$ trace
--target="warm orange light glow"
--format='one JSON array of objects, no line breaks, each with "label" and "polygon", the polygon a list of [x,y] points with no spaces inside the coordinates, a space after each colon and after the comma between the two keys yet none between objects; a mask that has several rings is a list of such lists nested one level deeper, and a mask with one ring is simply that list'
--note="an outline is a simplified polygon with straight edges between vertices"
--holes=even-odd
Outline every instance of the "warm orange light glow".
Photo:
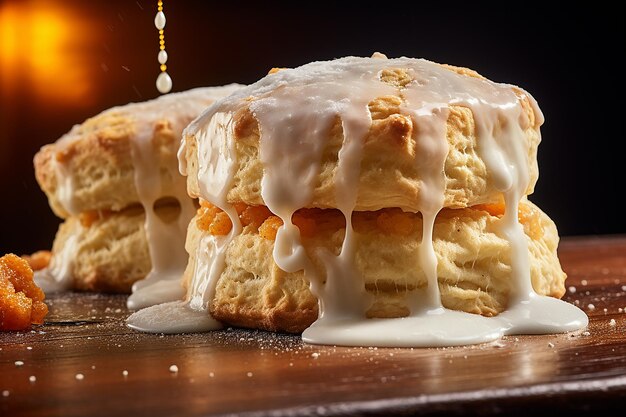
[{"label": "warm orange light glow", "polygon": [[89,47],[89,40],[93,38],[91,28],[70,11],[62,9],[59,3],[39,1],[27,1],[25,2],[8,2],[0,6],[0,94],[11,97],[15,94],[20,94],[23,89],[33,90],[37,96],[47,101],[52,100],[70,103],[79,103],[89,99],[93,89],[89,65],[83,52]]}]

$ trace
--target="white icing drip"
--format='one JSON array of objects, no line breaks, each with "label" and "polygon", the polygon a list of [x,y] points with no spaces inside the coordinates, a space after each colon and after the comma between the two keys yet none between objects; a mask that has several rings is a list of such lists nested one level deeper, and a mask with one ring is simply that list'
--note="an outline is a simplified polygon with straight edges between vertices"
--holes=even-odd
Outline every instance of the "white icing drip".
[{"label": "white icing drip", "polygon": [[57,192],[58,200],[64,210],[71,215],[74,216],[78,215],[79,213],[75,206],[75,202],[73,178],[72,176],[68,174],[68,167],[54,156],[53,161],[55,174],[58,182],[57,187]]},{"label": "white icing drip", "polygon": [[[214,104],[187,128],[185,135],[196,135],[214,118],[230,113],[251,96],[250,107],[260,126],[260,158],[264,165],[261,194],[267,207],[284,221],[276,236],[273,257],[278,266],[288,272],[304,271],[311,284],[311,290],[320,300],[320,318],[303,333],[303,340],[312,343],[372,346],[439,346],[486,342],[506,334],[560,332],[575,330],[587,325],[587,317],[577,308],[559,300],[537,295],[531,285],[526,237],[517,219],[518,205],[529,184],[528,162],[521,145],[526,139],[523,129],[528,126],[512,87],[458,74],[428,61],[405,58],[389,60],[350,57],[328,62],[315,62],[293,70],[280,71]],[[396,89],[377,80],[380,71],[386,68],[406,68],[414,81],[401,90],[407,102],[402,110],[410,115],[417,131],[415,163],[421,179],[418,207],[423,217],[423,237],[417,254],[428,281],[427,288],[410,293],[411,317],[397,319],[363,319],[367,305],[363,283],[354,266],[355,239],[350,220],[356,204],[362,141],[372,122],[366,105],[377,97],[395,93]],[[509,241],[511,249],[512,287],[508,310],[496,317],[490,318],[446,309],[441,306],[437,277],[437,262],[432,241],[435,217],[442,207],[445,188],[444,164],[448,149],[445,127],[448,110],[452,105],[469,107],[473,113],[477,131],[478,149],[488,169],[491,183],[505,196],[506,212],[500,223],[501,235]],[[341,119],[345,132],[336,175],[337,205],[346,218],[346,231],[340,255],[323,254],[327,282],[320,281],[300,240],[299,229],[291,222],[295,211],[310,204],[328,131],[337,117]],[[202,196],[222,209],[228,209],[226,194],[230,186],[230,177],[206,177],[206,170],[198,175]],[[218,168],[226,159],[231,169],[232,156],[203,155],[199,149],[198,160]],[[536,116],[536,131],[544,119],[534,100],[528,95]],[[232,142],[232,138],[209,135],[198,143],[217,141]],[[179,151],[181,172],[186,173],[184,142]],[[216,280],[223,267],[219,258],[218,273],[210,271],[211,280]],[[235,225],[239,222],[230,207],[229,214]],[[201,273],[193,279],[206,279],[207,273]],[[208,242],[203,241],[198,249],[206,250]]]},{"label": "white icing drip", "polygon": [[[136,312],[129,317],[127,321],[127,325],[136,330],[151,333],[161,333],[172,334],[192,332],[197,332],[221,328],[221,324],[215,320],[203,310],[194,310],[184,301],[174,301],[149,307]],[[165,322],[163,318],[168,318]]]},{"label": "white icing drip", "polygon": [[[151,125],[147,119],[146,123],[136,123],[142,129],[137,131],[131,147],[135,172],[135,183],[140,201],[146,213],[145,227],[152,265],[152,269],[146,278],[133,284],[133,292],[127,301],[128,309],[139,309],[161,303],[183,299],[185,292],[181,284],[181,280],[188,258],[184,245],[187,227],[195,212],[195,207],[187,195],[184,178],[171,169],[169,173],[175,183],[175,198],[181,206],[181,212],[175,223],[165,223],[155,212],[154,205],[159,198],[163,196],[161,185],[160,165],[152,143],[153,133],[150,129]],[[180,99],[171,102],[168,106],[157,110],[160,114],[149,114],[149,120],[165,119],[170,121],[173,132],[182,132],[192,116],[197,115],[217,94],[214,90],[212,95],[203,97],[199,101]],[[225,93],[233,90],[232,86],[220,87],[216,90]]]},{"label": "white icing drip", "polygon": [[77,242],[77,236],[71,234],[65,242],[63,247],[60,253],[56,253],[48,267],[34,272],[34,282],[46,293],[52,293],[65,291],[71,287],[73,278],[72,271]]},{"label": "white icing drip", "polygon": [[[429,109],[422,104],[419,96],[415,97],[408,91],[406,98],[408,102],[404,109],[412,116],[413,123],[419,127],[416,138],[415,151],[415,163],[421,179],[418,198],[418,206],[423,218],[422,240],[418,249],[420,264],[427,278],[426,296],[425,300],[421,300],[417,297],[410,297],[409,304],[412,314],[418,314],[422,311],[442,309],[441,299],[438,285],[437,260],[433,245],[433,235],[435,218],[444,205],[444,196],[446,184],[444,166],[448,151],[448,144],[445,129],[448,111],[440,108]],[[413,105],[419,110],[410,110]]]},{"label": "white icing drip", "polygon": [[[178,327],[177,320],[181,317],[189,317],[188,331],[202,332],[221,328],[221,324],[209,316],[210,302],[214,296],[218,279],[225,266],[226,249],[233,238],[241,233],[242,227],[238,215],[233,206],[227,202],[226,195],[234,177],[235,153],[231,147],[232,141],[217,142],[209,139],[219,133],[228,135],[228,115],[222,114],[213,118],[205,129],[197,133],[198,175],[206,180],[199,183],[200,191],[204,199],[225,211],[229,216],[233,225],[230,233],[226,236],[214,236],[207,232],[202,235],[196,249],[194,270],[187,294],[187,302],[174,304],[170,303],[164,304],[169,311],[177,310],[174,314],[160,315],[160,306],[151,307],[151,313],[143,313],[144,309],[131,315],[128,320],[129,325],[135,329],[156,332],[167,332]],[[194,320],[203,315],[207,320]]]}]

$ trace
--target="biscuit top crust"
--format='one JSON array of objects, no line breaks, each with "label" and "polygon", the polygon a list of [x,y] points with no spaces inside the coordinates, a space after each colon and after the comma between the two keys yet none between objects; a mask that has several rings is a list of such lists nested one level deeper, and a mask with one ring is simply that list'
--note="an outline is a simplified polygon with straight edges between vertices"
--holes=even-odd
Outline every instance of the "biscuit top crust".
[{"label": "biscuit top crust", "polygon": [[210,104],[243,86],[237,84],[224,85],[226,86],[197,88],[182,92],[167,94],[154,99],[143,102],[135,102],[110,108],[80,124],[74,125],[72,129],[55,142],[56,147],[68,146],[73,142],[81,139],[86,136],[107,132],[107,136],[117,137],[128,136],[129,131],[132,132],[131,137],[141,135],[141,129],[152,129],[158,120],[167,120],[173,124],[172,129],[181,132],[187,126],[190,117],[199,113]]},{"label": "biscuit top crust", "polygon": [[[518,87],[492,82],[470,70],[413,58],[389,59],[349,57],[325,62],[315,62],[293,69],[281,69],[213,104],[185,130],[179,157],[181,173],[187,174],[187,164],[196,162],[198,152],[187,153],[187,147],[201,146],[193,142],[215,141],[210,158],[215,158],[216,174],[226,174],[217,154],[220,149],[224,158],[234,160],[233,172],[226,176],[214,175],[209,179],[192,169],[188,181],[189,192],[194,196],[220,189],[229,181],[227,201],[267,206],[262,190],[270,192],[260,183],[287,173],[298,181],[283,181],[283,185],[296,187],[283,193],[299,200],[293,202],[302,207],[338,208],[341,183],[345,180],[341,155],[349,147],[359,148],[360,172],[355,172],[356,210],[376,210],[387,207],[398,207],[408,211],[419,211],[419,202],[429,190],[427,167],[420,160],[432,162],[444,158],[444,206],[454,208],[501,201],[500,190],[512,181],[504,165],[488,160],[490,152],[481,152],[494,140],[499,147],[518,146],[529,176],[523,195],[532,193],[538,174],[536,156],[543,116],[532,96]],[[503,130],[512,129],[522,132],[513,144]],[[434,146],[442,137],[448,148]],[[202,180],[211,182],[201,191]],[[283,162],[269,161],[270,157]]]},{"label": "biscuit top crust", "polygon": [[110,108],[74,127],[54,143],[43,146],[34,159],[37,181],[48,197],[52,209],[60,217],[64,218],[91,210],[112,210],[117,211],[141,202],[142,178],[151,176],[138,171],[149,164],[157,176],[161,175],[167,183],[163,185],[163,196],[167,196],[174,188],[172,177],[167,171],[176,167],[175,155],[183,129],[209,105],[217,99],[229,94],[241,86],[236,83],[227,86],[201,88],[162,96],[157,99]]}]

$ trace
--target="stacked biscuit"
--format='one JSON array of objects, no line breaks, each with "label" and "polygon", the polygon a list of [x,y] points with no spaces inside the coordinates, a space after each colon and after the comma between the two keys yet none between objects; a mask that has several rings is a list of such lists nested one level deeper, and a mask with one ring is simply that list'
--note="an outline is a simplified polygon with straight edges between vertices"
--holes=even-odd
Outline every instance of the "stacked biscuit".
[{"label": "stacked biscuit", "polygon": [[472,71],[415,59],[344,58],[276,72],[213,105],[187,128],[180,156],[191,197],[200,199],[201,206],[189,226],[186,245],[190,258],[185,274],[188,300],[193,308],[206,308],[213,317],[227,324],[278,331],[301,332],[320,315],[362,313],[364,317],[405,317],[431,305],[487,316],[498,315],[525,291],[556,297],[563,296],[565,276],[557,258],[558,231],[550,218],[526,198],[533,190],[538,174],[536,156],[543,117],[531,96],[519,88],[491,82]]},{"label": "stacked biscuit", "polygon": [[64,220],[60,227],[53,245],[51,264],[37,277],[46,289],[69,288],[113,292],[130,292],[132,284],[152,273],[156,275],[183,269],[186,261],[183,245],[187,224],[196,207],[195,202],[186,194],[184,178],[179,175],[176,154],[183,128],[213,101],[230,93],[240,86],[231,85],[226,87],[202,88],[165,96],[143,103],[135,103],[107,110],[77,126],[53,144],[44,146],[35,158],[36,177],[54,212]]}]

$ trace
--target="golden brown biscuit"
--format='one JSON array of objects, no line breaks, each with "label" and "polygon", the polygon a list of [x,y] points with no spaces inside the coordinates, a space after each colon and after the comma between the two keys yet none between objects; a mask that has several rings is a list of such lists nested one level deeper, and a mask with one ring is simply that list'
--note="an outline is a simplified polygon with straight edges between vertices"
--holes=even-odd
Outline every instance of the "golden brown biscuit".
[{"label": "golden brown biscuit", "polygon": [[[184,239],[184,228],[172,223],[163,227],[153,226],[151,243],[146,238],[146,209],[152,217],[176,212],[190,217],[195,205],[185,191],[185,181],[178,171],[177,153],[183,128],[215,100],[229,94],[241,86],[233,84],[229,86],[202,88],[160,97],[154,100],[111,108],[75,127],[56,142],[43,147],[34,159],[37,180],[45,193],[54,212],[66,221],[61,225],[53,245],[51,262],[48,269],[39,274],[43,279],[81,290],[115,292],[130,292],[133,283],[145,277],[151,270],[154,256],[165,257],[175,252],[172,261],[178,263]],[[169,246],[178,244],[180,248],[165,248],[166,254],[155,252],[159,239],[170,239]]]},{"label": "golden brown biscuit", "polygon": [[[525,197],[532,192],[538,177],[537,154],[543,117],[532,96],[515,86],[490,82],[471,70],[409,58],[388,59],[348,57],[326,62],[314,62],[292,70],[279,70],[215,104],[186,129],[179,158],[186,173],[189,195],[200,198],[202,207],[189,227],[186,248],[191,257],[184,276],[191,308],[207,308],[213,317],[228,324],[300,333],[323,313],[323,322],[336,324],[341,319],[424,317],[420,311],[442,307],[490,317],[522,304],[526,297],[554,301],[536,294],[562,297],[565,277],[557,257],[558,236],[554,223]],[[363,309],[368,297],[362,297],[361,277],[373,302]],[[353,234],[345,219],[351,219]],[[523,229],[516,221],[517,212]]]}]

